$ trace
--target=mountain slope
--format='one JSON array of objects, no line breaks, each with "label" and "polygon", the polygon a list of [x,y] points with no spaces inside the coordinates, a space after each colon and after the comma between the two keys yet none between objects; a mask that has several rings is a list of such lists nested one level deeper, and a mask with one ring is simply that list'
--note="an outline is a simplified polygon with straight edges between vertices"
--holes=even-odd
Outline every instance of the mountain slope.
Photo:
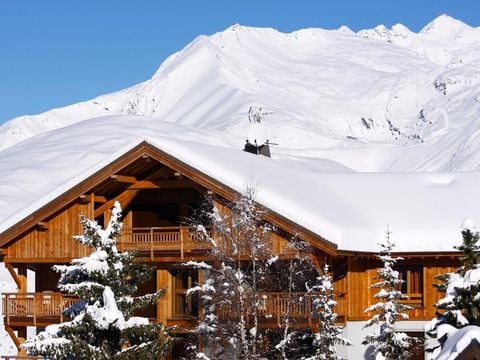
[{"label": "mountain slope", "polygon": [[480,111],[480,28],[474,28],[442,14],[417,34],[397,24],[390,29],[383,26],[355,33],[344,27],[337,30],[307,29],[285,34],[272,29],[243,27],[236,25],[209,37],[201,35],[184,49],[168,58],[150,80],[130,88],[77,104],[35,115],[16,118],[0,126],[0,149],[4,149],[29,137],[97,116],[118,114],[143,115],[207,131],[214,131],[227,146],[241,148],[248,129],[247,112],[251,104],[259,104],[274,112],[263,120],[271,132],[271,140],[280,145],[273,150],[275,155],[297,161],[303,160],[330,159],[358,171],[447,171],[480,169],[480,142],[478,138]]}]

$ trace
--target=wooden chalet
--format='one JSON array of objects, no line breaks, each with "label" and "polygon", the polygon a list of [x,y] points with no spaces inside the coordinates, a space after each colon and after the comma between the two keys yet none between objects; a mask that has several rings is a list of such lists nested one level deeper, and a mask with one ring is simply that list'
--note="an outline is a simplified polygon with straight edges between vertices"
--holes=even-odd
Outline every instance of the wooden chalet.
[{"label": "wooden chalet", "polygon": [[[218,204],[225,207],[238,196],[238,190],[226,185],[221,181],[147,142],[141,142],[25,216],[0,233],[0,248],[2,259],[18,288],[17,292],[2,294],[4,326],[18,347],[25,340],[27,325],[42,328],[49,324],[63,321],[62,310],[78,300],[57,291],[58,275],[50,269],[55,264],[67,263],[73,258],[87,255],[88,250],[72,240],[72,236],[80,233],[79,213],[103,223],[107,221],[114,201],[119,201],[124,211],[124,229],[118,241],[119,250],[138,250],[140,260],[155,266],[155,277],[141,290],[148,293],[164,287],[167,293],[155,307],[146,310],[143,315],[166,324],[191,328],[195,323],[199,306],[185,296],[185,290],[195,283],[201,281],[201,273],[180,268],[179,263],[190,260],[208,260],[205,247],[184,224],[184,220],[201,204],[205,195],[210,194]],[[284,250],[286,242],[293,234],[313,245],[316,265],[321,266],[326,261],[331,264],[338,304],[336,310],[343,324],[347,326],[346,335],[352,336],[347,324],[366,321],[369,317],[363,310],[375,301],[368,287],[374,280],[379,263],[374,253],[339,249],[338,245],[279,212],[269,208],[265,218],[279,229],[272,237],[273,248],[284,259],[289,259]],[[428,252],[401,253],[405,259],[398,268],[406,282],[403,290],[409,297],[408,303],[415,308],[410,314],[412,321],[427,321],[434,317],[434,304],[440,296],[432,286],[437,275],[453,270],[457,266],[456,253],[434,253]],[[286,299],[285,293],[277,291],[265,294],[267,308],[277,314],[263,326],[276,327]],[[299,320],[296,326],[309,327],[311,323],[309,305],[296,309]],[[35,292],[27,292],[27,269],[35,272]],[[355,359],[354,355],[345,354],[346,358]],[[256,157],[245,153],[244,157]]]}]

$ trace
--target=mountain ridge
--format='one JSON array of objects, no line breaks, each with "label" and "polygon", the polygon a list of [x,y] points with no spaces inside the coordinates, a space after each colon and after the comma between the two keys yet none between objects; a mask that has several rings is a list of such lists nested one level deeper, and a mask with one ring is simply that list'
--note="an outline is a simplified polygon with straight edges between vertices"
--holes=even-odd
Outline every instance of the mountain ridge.
[{"label": "mountain ridge", "polygon": [[336,30],[304,29],[285,34],[271,28],[256,28],[234,25],[221,32],[208,36],[199,36],[182,50],[168,57],[150,79],[129,88],[40,114],[15,118],[0,126],[0,151],[32,136],[94,117],[109,115],[144,115],[202,130],[216,131],[229,147],[241,148],[248,129],[247,112],[251,104],[258,104],[274,112],[263,121],[271,131],[271,140],[280,144],[273,153],[279,156],[330,159],[357,171],[464,171],[480,169],[480,159],[474,150],[480,147],[475,135],[480,111],[480,64],[480,28],[474,28],[446,15],[440,15],[416,34],[399,23],[389,29],[383,26],[355,33],[344,26]]}]

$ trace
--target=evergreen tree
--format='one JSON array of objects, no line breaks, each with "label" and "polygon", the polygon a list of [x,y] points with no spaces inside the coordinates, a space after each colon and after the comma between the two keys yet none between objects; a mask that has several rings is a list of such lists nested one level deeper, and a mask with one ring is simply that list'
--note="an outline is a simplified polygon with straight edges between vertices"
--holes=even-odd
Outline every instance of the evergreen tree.
[{"label": "evergreen tree", "polygon": [[379,326],[378,330],[372,333],[366,335],[362,344],[367,345],[371,344],[375,347],[374,354],[381,354],[386,360],[400,360],[409,359],[411,355],[408,350],[414,344],[415,340],[404,333],[395,332],[395,324],[398,319],[403,320],[408,320],[408,315],[404,312],[412,309],[411,307],[401,303],[401,300],[409,298],[398,289],[404,281],[400,279],[398,271],[393,270],[397,260],[403,260],[399,257],[393,257],[391,253],[394,247],[394,243],[390,237],[391,233],[387,228],[385,242],[380,244],[382,249],[378,257],[384,266],[377,271],[377,277],[380,281],[369,286],[380,290],[373,296],[381,301],[368,307],[364,312],[375,312],[375,315],[366,323],[364,327]]},{"label": "evergreen tree", "polygon": [[[477,257],[480,253],[480,247],[478,243],[480,236],[473,223],[470,219],[467,219],[462,226],[462,245],[454,247],[462,252],[462,256],[460,257],[461,265],[454,273],[443,274],[437,277],[443,283],[433,285],[446,295],[434,305],[441,311],[437,311],[436,318],[431,321],[427,328],[428,335],[432,337],[436,337],[439,342],[438,346],[442,346],[448,336],[452,331],[452,327],[457,329],[469,325],[473,325],[480,326],[480,270],[477,263]],[[443,330],[441,325],[446,325]]]},{"label": "evergreen tree", "polygon": [[334,360],[341,359],[336,352],[335,346],[339,345],[346,346],[352,346],[349,341],[342,337],[342,329],[334,324],[338,316],[334,311],[336,304],[333,286],[333,280],[331,276],[328,272],[328,265],[325,264],[322,275],[317,278],[317,283],[312,287],[309,290],[313,298],[314,316],[317,318],[319,330],[314,336],[313,345],[316,350],[316,354],[307,360]]},{"label": "evergreen tree", "polygon": [[53,268],[60,273],[59,287],[61,291],[78,296],[81,300],[64,312],[72,317],[71,321],[47,327],[45,331],[26,342],[24,346],[29,355],[40,356],[59,360],[116,359],[157,359],[165,354],[169,347],[169,339],[167,331],[161,324],[149,324],[148,319],[134,316],[135,311],[155,303],[164,294],[163,290],[143,296],[134,296],[139,284],[149,279],[151,272],[145,265],[134,261],[134,254],[127,252],[117,252],[116,241],[122,227],[120,205],[116,202],[112,210],[111,218],[105,230],[94,221],[81,216],[84,235],[75,237],[77,241],[93,250],[89,256],[72,260],[71,265],[58,265]]}]

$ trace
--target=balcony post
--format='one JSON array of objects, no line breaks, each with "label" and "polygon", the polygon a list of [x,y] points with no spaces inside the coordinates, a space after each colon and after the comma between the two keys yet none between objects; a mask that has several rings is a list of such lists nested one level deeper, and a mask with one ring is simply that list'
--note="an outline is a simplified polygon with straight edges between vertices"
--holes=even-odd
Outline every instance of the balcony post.
[{"label": "balcony post", "polygon": [[[39,302],[39,296],[38,298],[37,294],[34,294],[33,299],[33,322],[34,326],[36,326],[37,312],[38,306],[39,308],[39,303],[41,303],[42,300],[41,297]],[[28,296],[26,299],[27,305],[28,303]],[[28,310],[28,307],[27,308]]]},{"label": "balcony post", "polygon": [[150,231],[150,251],[151,259],[152,261],[154,257],[154,253],[153,238],[153,228],[151,228]]},{"label": "balcony post", "polygon": [[18,293],[27,293],[27,267],[24,265],[20,265],[18,268],[18,276],[20,280],[20,285],[18,291]]},{"label": "balcony post", "polygon": [[65,308],[65,299],[63,295],[60,295],[59,307],[60,317],[60,323],[63,323],[63,311]]},{"label": "balcony post", "polygon": [[[188,229],[184,227],[180,227],[180,251],[182,261],[184,258],[184,246],[185,236],[189,237],[188,236]],[[187,229],[187,233],[186,231]]]},{"label": "balcony post", "polygon": [[280,294],[277,293],[275,296],[276,300],[275,303],[276,301],[277,312],[276,310],[277,316],[277,326],[280,326],[281,324],[281,314],[283,306],[282,307],[281,301]]},{"label": "balcony post", "polygon": [[10,303],[9,294],[5,294],[5,306],[4,304],[6,311],[6,316],[7,324],[10,324]]}]

